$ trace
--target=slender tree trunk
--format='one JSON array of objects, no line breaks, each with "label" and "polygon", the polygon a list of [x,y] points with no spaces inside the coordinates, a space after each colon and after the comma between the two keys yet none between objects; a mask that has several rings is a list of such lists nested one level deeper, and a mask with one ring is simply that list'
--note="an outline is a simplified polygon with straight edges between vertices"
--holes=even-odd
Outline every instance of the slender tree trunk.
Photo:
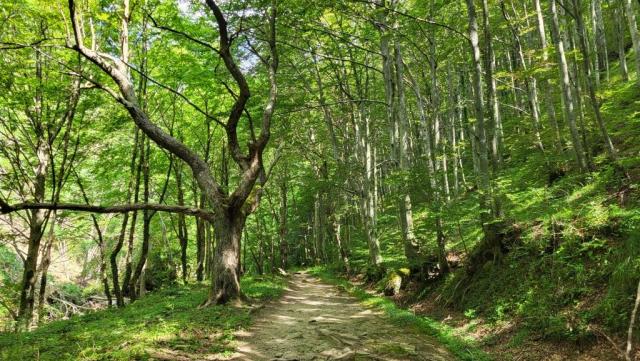
[{"label": "slender tree trunk", "polygon": [[[31,210],[28,215],[29,233],[27,255],[24,261],[24,266],[20,296],[17,329],[28,329],[31,324],[34,309],[35,297],[35,286],[37,279],[37,267],[41,241],[48,212],[44,210]],[[49,145],[45,138],[45,131],[43,121],[42,64],[40,52],[36,52],[36,77],[38,83],[34,99],[34,110],[30,117],[34,125],[36,136],[35,152],[38,160],[34,172],[33,195],[34,201],[39,202],[44,201],[46,176],[49,163]]]},{"label": "slender tree trunk", "polygon": [[[586,31],[581,11],[582,7],[582,0],[573,0],[573,5],[579,41],[580,47],[583,57],[582,65],[586,83],[587,90],[595,117],[609,157],[613,161],[617,161],[617,154],[607,130],[600,109],[600,104],[596,94],[596,86],[592,77],[590,62],[590,56],[589,49],[586,37]],[[594,69],[594,73],[598,73],[598,68]]]},{"label": "slender tree trunk", "polygon": [[[375,155],[374,131],[372,128],[370,114],[365,102],[358,102],[358,111],[355,117],[354,125],[356,142],[356,158],[361,162],[363,171],[361,178],[361,193],[360,206],[362,218],[362,222],[365,229],[369,254],[369,265],[375,269],[379,269],[383,261],[380,251],[380,247],[377,235],[377,220],[376,216],[377,186]],[[362,99],[366,98],[368,91],[368,78],[364,83],[356,76],[356,81],[358,96]],[[354,64],[352,63],[354,74],[357,74],[357,70]]]},{"label": "slender tree trunk", "polygon": [[206,221],[197,217],[196,222],[196,257],[197,261],[196,272],[196,278],[199,283],[204,279],[204,270],[205,248],[205,242],[206,244],[205,233]]},{"label": "slender tree trunk", "polygon": [[332,234],[333,233],[335,241],[339,251],[341,261],[344,267],[344,269],[347,274],[351,273],[350,263],[348,255],[347,250],[342,239],[341,228],[341,222],[336,218],[334,216],[330,226],[333,228]]},{"label": "slender tree trunk", "polygon": [[98,240],[98,246],[100,262],[99,271],[100,269],[100,276],[103,287],[103,290],[108,301],[108,306],[111,307],[113,303],[111,294],[109,286],[109,280],[107,272],[106,255],[106,248],[105,241],[96,216],[92,214],[91,217],[97,234]]},{"label": "slender tree trunk", "polygon": [[556,0],[550,0],[550,11],[552,19],[552,36],[555,44],[560,70],[560,81],[561,85],[565,116],[570,129],[573,148],[577,166],[582,171],[586,170],[587,166],[585,158],[582,144],[576,122],[575,105],[571,88],[570,78],[568,64],[566,58],[564,44],[560,31],[557,9]]},{"label": "slender tree trunk", "polygon": [[[585,159],[588,169],[593,169],[594,164],[591,154],[591,148],[589,140],[589,134],[586,126],[583,96],[583,89],[586,87],[584,77],[584,73],[579,70],[579,52],[577,44],[576,46],[577,31],[575,26],[570,26],[574,23],[568,24],[562,17],[564,26],[562,25],[563,28],[567,28],[568,30],[566,35],[569,47],[569,53],[573,55],[571,60],[570,76],[572,80],[573,91],[577,112],[577,120],[585,155]],[[591,68],[591,63],[587,65]]]},{"label": "slender tree trunk", "polygon": [[[137,297],[139,298],[143,298],[146,294],[146,273],[148,266],[148,262],[145,262],[142,268],[138,281],[138,288]],[[149,252],[151,252],[151,243],[149,243]]]},{"label": "slender tree trunk", "polygon": [[[527,89],[532,118],[533,122],[534,142],[537,148],[544,152],[544,147],[541,136],[540,113],[538,97],[537,81],[534,76],[524,78],[524,82]],[[510,18],[505,7],[504,0],[502,0],[500,4],[502,9],[503,15],[512,34],[515,41],[516,52],[523,71],[528,72],[528,64],[525,58],[522,43],[520,37],[520,27],[513,23]],[[513,8],[516,16],[518,15]]]},{"label": "slender tree trunk", "polygon": [[449,121],[448,140],[451,146],[452,159],[453,182],[454,180],[454,197],[458,197],[460,190],[459,170],[458,169],[459,159],[460,155],[459,154],[456,123],[458,118],[456,113],[458,108],[457,103],[458,102],[457,95],[457,89],[454,85],[453,73],[450,65],[447,68],[447,83],[449,99]]},{"label": "slender tree trunk", "polygon": [[127,252],[125,258],[125,271],[122,282],[122,292],[123,296],[131,297],[131,292],[130,283],[133,272],[134,243],[135,237],[135,231],[137,222],[137,218],[138,212],[134,211],[131,217],[131,222],[128,237],[127,248]]},{"label": "slender tree trunk", "polygon": [[[143,226],[142,243],[139,258],[133,273],[132,274],[129,286],[130,292],[130,297],[132,301],[138,298],[139,293],[136,288],[139,284],[139,280],[142,272],[147,260],[149,250],[150,236],[150,228],[151,218],[153,214],[152,211],[144,209],[143,212]],[[148,204],[150,197],[150,166],[149,166],[151,150],[148,138],[142,143],[145,143],[145,152],[144,161],[142,165],[143,191],[143,202]]]},{"label": "slender tree trunk", "polygon": [[[447,117],[440,114],[438,110],[440,107],[439,105],[441,101],[439,85],[437,75],[437,70],[435,46],[433,45],[431,60],[433,64],[431,68],[432,78],[431,84],[432,86],[432,97],[438,99],[438,106],[434,106],[435,110],[438,114],[434,114],[439,121],[439,126],[434,130],[440,140],[439,144],[436,144],[435,152],[439,152],[441,167],[441,177],[439,177],[444,196],[443,201],[449,202],[451,198],[451,194],[448,171],[448,161],[447,150],[449,143],[449,127]],[[443,133],[442,137],[439,133]]]},{"label": "slender tree trunk", "polygon": [[56,212],[54,209],[50,217],[51,222],[49,226],[49,233],[47,241],[45,245],[41,262],[41,271],[40,286],[38,298],[38,307],[37,318],[39,324],[43,323],[44,315],[44,308],[46,301],[46,292],[48,272],[51,262],[51,252],[55,237]]},{"label": "slender tree trunk", "polygon": [[474,104],[476,120],[476,128],[474,134],[476,141],[476,149],[478,153],[478,182],[480,214],[480,218],[485,238],[486,246],[493,251],[494,259],[498,259],[501,254],[501,241],[497,234],[496,226],[492,223],[493,219],[491,207],[491,199],[492,195],[489,172],[489,168],[488,151],[484,118],[484,105],[482,83],[482,65],[479,43],[478,28],[476,10],[473,0],[466,0],[468,12],[470,47],[472,56],[473,72],[473,78]]},{"label": "slender tree trunk", "polygon": [[[118,256],[124,244],[129,217],[129,213],[128,212],[123,215],[122,225],[116,244],[110,255],[110,261],[114,294],[116,298],[116,303],[118,307],[123,307],[125,306],[123,293],[120,285],[118,263]],[[140,164],[136,173],[136,166],[137,152],[139,148],[139,129],[136,128],[131,160],[130,165],[130,176],[127,193],[127,198],[128,202],[131,202],[132,194],[139,189],[139,183],[141,168]]]},{"label": "slender tree trunk", "polygon": [[616,36],[618,44],[618,50],[619,66],[621,73],[622,78],[625,82],[629,81],[629,76],[627,63],[626,58],[625,34],[624,27],[624,12],[623,5],[619,0],[618,3],[614,5],[615,17],[615,26]]},{"label": "slender tree trunk", "polygon": [[[134,243],[138,212],[134,210],[131,217],[131,223],[129,231],[127,246],[127,252],[125,258],[125,273],[122,282],[122,292],[123,296],[128,296],[133,299],[131,296],[136,290],[131,288],[133,271]],[[140,187],[141,183],[143,183],[143,172],[146,161],[146,152],[145,148],[146,138],[143,134],[138,139],[139,152],[138,167],[137,165],[134,198],[134,203],[137,203],[139,199]]]},{"label": "slender tree trunk", "polygon": [[[542,82],[542,88],[545,95],[544,102],[546,106],[546,112],[554,131],[556,152],[561,155],[563,154],[564,141],[558,121],[556,117],[554,97],[551,91],[552,88],[549,81],[545,78]],[[534,0],[537,18],[537,27],[540,40],[540,44],[543,51],[543,60],[545,67],[548,66],[548,53],[547,48],[548,48],[545,25],[544,24],[544,17],[540,2],[540,0]]]},{"label": "slender tree trunk", "polygon": [[[178,237],[180,242],[182,279],[184,284],[187,284],[188,280],[188,262],[187,257],[188,235],[188,231],[186,223],[186,218],[184,214],[178,214]],[[184,193],[182,179],[182,167],[177,166],[175,169],[176,187],[177,189],[178,205],[184,205]]]},{"label": "slender tree trunk", "polygon": [[[399,169],[402,172],[408,172],[410,168],[409,150],[409,123],[407,118],[405,101],[404,84],[404,67],[401,52],[400,43],[396,40],[395,47],[395,78],[397,91],[396,114],[396,118],[399,125],[398,151]],[[414,232],[412,206],[412,202],[408,182],[406,181],[401,185],[402,189],[399,201],[400,216],[405,250],[405,255],[410,264],[415,265],[420,264],[420,256],[417,241]]]},{"label": "slender tree trunk", "polygon": [[288,265],[289,248],[287,238],[288,234],[287,221],[288,209],[287,194],[288,190],[287,185],[287,179],[288,173],[285,171],[279,184],[280,192],[279,223],[279,232],[280,263],[280,267],[285,270],[287,269]]},{"label": "slender tree trunk", "polygon": [[491,136],[491,156],[493,171],[496,172],[500,169],[502,141],[502,125],[498,98],[496,88],[496,81],[494,76],[496,66],[495,55],[493,49],[493,42],[490,24],[488,3],[487,0],[482,0],[484,35],[486,54],[485,60],[486,64],[486,70],[485,75],[489,98],[491,123],[490,122],[489,132]]},{"label": "slender tree trunk", "polygon": [[[608,49],[604,24],[601,0],[592,0],[592,13],[595,41],[594,40],[595,48],[594,57],[598,58],[597,59],[596,74],[604,70],[606,75],[606,79],[608,82],[610,75],[610,69],[608,57]],[[595,86],[599,88],[600,85],[597,81]]]},{"label": "slender tree trunk", "polygon": [[[41,209],[30,211],[28,216],[29,232],[27,255],[24,262],[24,267],[20,297],[20,302],[18,312],[18,317],[19,321],[17,327],[20,329],[26,329],[30,326],[34,310],[35,296],[35,286],[37,278],[37,268],[41,242],[48,211]],[[45,184],[49,162],[49,145],[45,139],[45,130],[42,121],[42,93],[37,91],[35,104],[36,130],[36,136],[37,142],[36,149],[36,153],[38,161],[35,170],[35,176],[33,196],[35,202],[40,202],[44,201],[45,193]],[[42,79],[42,74],[41,63],[38,55],[36,63],[37,67],[38,79]]]},{"label": "slender tree trunk", "polygon": [[133,273],[134,242],[135,238],[135,232],[138,212],[134,211],[131,217],[131,223],[129,231],[127,247],[127,253],[125,259],[125,273],[123,277],[122,284],[122,292],[123,296],[127,296],[131,298],[132,291],[130,285],[131,287],[131,280]]},{"label": "slender tree trunk", "polygon": [[376,197],[377,192],[376,181],[376,169],[372,139],[371,121],[367,113],[364,118],[364,122],[365,154],[364,158],[365,166],[365,174],[364,178],[365,184],[364,200],[365,206],[366,231],[369,251],[369,261],[371,265],[377,268],[381,265],[383,260],[380,251],[380,247],[377,234]]},{"label": "slender tree trunk", "polygon": [[621,0],[623,3],[625,8],[625,12],[631,36],[634,51],[636,71],[636,82],[640,82],[640,37],[637,26],[635,9],[632,0]]}]

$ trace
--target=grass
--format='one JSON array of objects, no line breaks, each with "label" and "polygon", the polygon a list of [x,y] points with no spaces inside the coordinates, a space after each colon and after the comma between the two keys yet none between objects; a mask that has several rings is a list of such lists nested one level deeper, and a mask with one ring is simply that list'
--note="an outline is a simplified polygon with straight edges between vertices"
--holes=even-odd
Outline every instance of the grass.
[{"label": "grass", "polygon": [[[0,334],[0,359],[16,361],[25,360],[80,360],[84,361],[111,360],[147,360],[157,353],[186,355],[198,353],[197,359],[209,354],[228,354],[234,349],[233,332],[250,324],[251,318],[247,309],[224,306],[215,306],[202,309],[196,307],[206,298],[207,288],[203,285],[193,285],[188,287],[173,287],[155,292],[123,309],[109,309],[50,323],[30,332],[16,334],[10,333]],[[243,290],[250,297],[263,300],[279,296],[284,288],[284,281],[278,278],[256,278],[246,277],[242,279]]]},{"label": "grass", "polygon": [[389,318],[391,322],[403,327],[414,327],[423,333],[434,337],[443,345],[462,361],[487,361],[492,359],[477,347],[471,339],[465,338],[455,334],[453,329],[441,323],[430,318],[416,315],[411,312],[399,307],[392,301],[384,297],[379,297],[368,293],[360,287],[340,277],[325,267],[315,267],[308,270],[310,273],[320,278],[324,281],[337,286],[343,289],[360,300],[363,305],[383,311]]}]

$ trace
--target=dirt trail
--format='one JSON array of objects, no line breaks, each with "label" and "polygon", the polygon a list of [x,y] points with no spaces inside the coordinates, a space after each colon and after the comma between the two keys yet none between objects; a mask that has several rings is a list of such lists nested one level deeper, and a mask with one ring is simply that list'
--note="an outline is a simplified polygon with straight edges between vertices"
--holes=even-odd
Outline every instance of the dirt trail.
[{"label": "dirt trail", "polygon": [[293,275],[283,297],[278,301],[268,305],[256,315],[256,320],[251,329],[238,334],[239,346],[233,360],[421,360],[448,361],[456,359],[433,339],[418,333],[410,328],[395,326],[379,312],[364,308],[357,300],[335,287],[323,283],[317,279],[303,273]]}]

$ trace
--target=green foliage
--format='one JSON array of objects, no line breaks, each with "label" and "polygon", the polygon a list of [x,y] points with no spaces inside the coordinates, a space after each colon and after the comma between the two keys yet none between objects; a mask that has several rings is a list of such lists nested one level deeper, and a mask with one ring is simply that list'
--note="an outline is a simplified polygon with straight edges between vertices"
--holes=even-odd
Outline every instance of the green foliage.
[{"label": "green foliage", "polygon": [[148,290],[153,290],[176,285],[178,276],[175,261],[164,254],[159,252],[152,252],[149,256],[147,270],[145,276],[145,282]]},{"label": "green foliage", "polygon": [[83,299],[83,288],[78,285],[74,283],[62,283],[59,288],[64,298],[76,304],[81,303]]}]

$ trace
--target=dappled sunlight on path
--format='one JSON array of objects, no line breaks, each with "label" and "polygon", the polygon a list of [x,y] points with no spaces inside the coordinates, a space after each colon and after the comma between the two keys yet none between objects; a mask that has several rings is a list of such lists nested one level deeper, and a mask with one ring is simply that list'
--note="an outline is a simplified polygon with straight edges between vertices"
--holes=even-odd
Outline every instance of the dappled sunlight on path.
[{"label": "dappled sunlight on path", "polygon": [[257,316],[252,328],[238,333],[239,346],[233,360],[422,360],[447,361],[455,359],[436,341],[409,328],[395,326],[379,312],[365,308],[354,298],[334,287],[323,283],[317,279],[303,273],[293,274],[284,296],[278,301],[268,305]]}]

